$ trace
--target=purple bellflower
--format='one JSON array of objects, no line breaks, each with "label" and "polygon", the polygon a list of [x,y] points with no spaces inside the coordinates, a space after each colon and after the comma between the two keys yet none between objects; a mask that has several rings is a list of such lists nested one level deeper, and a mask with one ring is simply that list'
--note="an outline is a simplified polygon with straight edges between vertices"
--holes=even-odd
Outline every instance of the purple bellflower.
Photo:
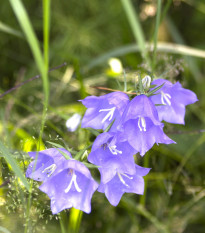
[{"label": "purple bellflower", "polygon": [[159,120],[157,112],[155,106],[149,98],[145,95],[139,95],[132,99],[124,112],[118,129],[122,132],[121,136],[120,141],[124,141],[127,140],[132,147],[142,156],[156,143],[162,143],[167,144],[174,143],[163,131],[163,124]]},{"label": "purple bellflower", "polygon": [[28,153],[31,158],[34,159],[30,164],[27,169],[26,173],[26,177],[30,178],[37,181],[44,181],[48,179],[49,179],[49,177],[54,175],[58,173],[59,169],[58,165],[67,160],[65,158],[59,151],[60,150],[64,153],[66,153],[71,159],[71,155],[69,152],[62,148],[57,150],[56,148],[51,148],[49,149],[37,152],[30,152]]},{"label": "purple bellflower", "polygon": [[106,183],[112,179],[118,172],[121,173],[128,173],[132,175],[135,173],[135,164],[133,155],[137,152],[126,142],[118,142],[116,137],[114,133],[101,133],[96,139],[93,144],[91,153],[90,153],[88,157],[88,161],[98,166],[99,166],[99,170],[101,175],[101,182]]},{"label": "purple bellflower", "polygon": [[160,121],[164,120],[164,121],[177,124],[184,124],[185,108],[185,106],[194,103],[198,101],[197,97],[195,93],[187,89],[184,89],[179,82],[172,84],[170,81],[162,79],[156,79],[150,84],[152,85],[161,86],[164,82],[164,85],[154,94],[158,94],[150,97],[150,98],[154,104],[162,104],[165,106],[156,106],[158,113]]},{"label": "purple bellflower", "polygon": [[98,191],[104,193],[108,200],[113,206],[117,206],[120,201],[121,198],[124,193],[134,193],[142,195],[144,192],[144,181],[143,176],[147,175],[150,170],[150,168],[144,168],[137,165],[135,165],[135,174],[131,175],[126,173],[120,173],[118,172],[113,179],[106,183],[101,183],[98,189]]},{"label": "purple bellflower", "polygon": [[[51,200],[51,209],[53,214],[56,214],[61,211],[65,209],[73,207],[81,210],[89,214],[91,210],[91,199],[93,194],[99,186],[92,177],[89,170],[85,165],[78,161],[72,159],[71,155],[67,150],[59,149],[70,156],[71,160],[66,160],[62,154],[56,149],[49,149],[39,152],[38,158],[35,171],[31,170],[34,166],[33,161],[27,170],[27,176],[33,179],[39,180],[43,181],[43,182],[39,189],[47,194]],[[36,152],[30,152],[29,155],[35,159]]]},{"label": "purple bellflower", "polygon": [[81,127],[83,128],[90,127],[96,129],[101,129],[105,130],[110,123],[115,119],[115,121],[111,129],[111,132],[115,130],[117,126],[125,108],[129,101],[129,97],[124,93],[120,92],[113,92],[99,97],[93,96],[86,97],[85,99],[81,100],[82,104],[86,107],[88,108],[85,113],[84,118],[83,116]]}]

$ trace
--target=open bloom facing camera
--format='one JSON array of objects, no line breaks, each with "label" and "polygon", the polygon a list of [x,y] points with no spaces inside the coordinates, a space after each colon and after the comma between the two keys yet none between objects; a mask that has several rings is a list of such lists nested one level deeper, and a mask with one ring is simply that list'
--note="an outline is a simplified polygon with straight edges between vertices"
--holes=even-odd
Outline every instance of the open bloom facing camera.
[{"label": "open bloom facing camera", "polygon": [[[93,194],[98,187],[98,184],[94,180],[91,175],[89,169],[85,165],[78,161],[72,159],[70,152],[69,152],[64,149],[58,149],[53,148],[38,152],[30,152],[29,155],[34,159],[29,166],[26,173],[27,177],[31,178],[38,181],[43,181],[43,182],[39,189],[47,194],[51,200],[51,208],[53,215],[65,209],[73,207],[81,210],[89,214],[91,210],[91,199]],[[68,161],[60,152],[66,153],[70,158]]]}]

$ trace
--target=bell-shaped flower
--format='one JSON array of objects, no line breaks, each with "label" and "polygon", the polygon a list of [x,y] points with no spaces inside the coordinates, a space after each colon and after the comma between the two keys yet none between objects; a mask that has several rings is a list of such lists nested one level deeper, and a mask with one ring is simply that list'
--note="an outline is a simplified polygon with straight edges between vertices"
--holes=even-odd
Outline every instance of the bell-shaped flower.
[{"label": "bell-shaped flower", "polygon": [[56,175],[51,177],[42,184],[39,189],[47,194],[51,200],[51,209],[53,214],[56,214],[61,211],[73,207],[83,211],[87,213],[91,213],[91,199],[93,194],[98,187],[98,183],[93,179],[89,170],[85,165],[78,161],[71,159],[72,160],[67,160],[60,164],[60,171]]},{"label": "bell-shaped flower", "polygon": [[108,200],[113,206],[117,206],[120,201],[121,198],[124,193],[134,193],[138,194],[143,195],[144,191],[144,181],[143,176],[147,175],[150,170],[150,168],[144,168],[137,165],[135,165],[135,173],[132,175],[125,173],[120,173],[118,172],[113,179],[106,183],[101,183],[99,186],[98,191],[104,193]]},{"label": "bell-shaped flower", "polygon": [[139,95],[132,99],[124,112],[120,123],[118,129],[122,132],[120,141],[128,141],[131,146],[142,156],[156,143],[162,143],[167,144],[174,143],[163,131],[163,124],[159,120],[157,112],[155,106],[149,98],[145,95]]},{"label": "bell-shaped flower", "polygon": [[81,100],[82,103],[87,109],[83,118],[82,121],[81,127],[83,128],[90,127],[96,129],[101,129],[105,130],[110,123],[115,119],[115,121],[111,129],[114,132],[116,128],[123,113],[123,112],[127,105],[129,101],[129,97],[124,93],[120,92],[114,92],[99,97],[93,96],[86,97],[85,99]]},{"label": "bell-shaped flower", "polygon": [[28,167],[26,173],[26,177],[28,177],[34,180],[39,181],[44,181],[48,179],[52,176],[58,173],[59,169],[58,165],[67,160],[65,158],[61,153],[66,153],[71,159],[71,155],[70,152],[69,152],[64,149],[61,149],[51,148],[49,149],[37,152],[30,152],[28,153],[29,155],[33,160]]},{"label": "bell-shaped flower", "polygon": [[88,161],[98,166],[99,166],[99,170],[101,175],[101,182],[106,183],[112,179],[117,173],[126,173],[131,174],[131,175],[135,173],[135,164],[133,155],[137,152],[126,142],[118,142],[116,135],[113,133],[101,133],[96,139],[93,144],[91,153],[90,153],[88,157]]},{"label": "bell-shaped flower", "polygon": [[179,82],[172,84],[170,81],[162,79],[156,79],[150,84],[153,85],[159,86],[163,84],[165,84],[156,92],[154,93],[157,94],[150,97],[150,98],[154,104],[156,104],[159,106],[156,106],[158,113],[160,121],[164,120],[164,121],[177,124],[184,124],[185,110],[185,106],[191,104],[196,103],[194,102],[198,101],[196,94],[190,90],[183,88]]}]

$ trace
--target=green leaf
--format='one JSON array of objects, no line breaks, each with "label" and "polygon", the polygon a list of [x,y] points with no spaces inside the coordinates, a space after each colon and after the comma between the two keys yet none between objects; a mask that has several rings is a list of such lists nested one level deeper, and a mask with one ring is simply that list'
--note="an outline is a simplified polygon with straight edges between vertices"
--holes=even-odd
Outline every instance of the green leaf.
[{"label": "green leaf", "polygon": [[70,160],[71,158],[69,155],[57,148],[56,149],[66,158],[64,159]]},{"label": "green leaf", "polygon": [[92,144],[90,144],[90,145],[81,150],[75,155],[75,159],[78,160],[79,160],[82,155],[83,155],[86,150],[92,147]]},{"label": "green leaf", "polygon": [[13,156],[8,149],[8,147],[7,149],[1,141],[0,142],[0,150],[3,155],[3,156],[8,164],[11,166],[16,176],[19,177],[23,184],[29,192],[29,186],[30,188],[29,184],[22,171],[19,167],[16,161],[13,157]]},{"label": "green leaf", "polygon": [[104,131],[104,132],[108,132],[111,128],[114,123],[115,119],[107,126],[107,127]]},{"label": "green leaf", "polygon": [[101,167],[100,166],[96,166],[96,165],[85,162],[82,162],[85,166],[91,169],[95,168],[94,169]]},{"label": "green leaf", "polygon": [[92,128],[85,128],[90,131],[93,135],[97,136],[101,133],[99,131]]},{"label": "green leaf", "polygon": [[157,87],[151,91],[146,94],[148,97],[152,95],[154,95],[154,93],[160,89],[164,84],[163,82],[163,84]]},{"label": "green leaf", "polygon": [[75,154],[78,152],[76,151],[75,151],[70,148],[69,149],[66,145],[66,148],[65,148],[61,145],[60,144],[48,141],[45,141],[50,144],[56,148],[63,148],[69,151],[71,154]]}]

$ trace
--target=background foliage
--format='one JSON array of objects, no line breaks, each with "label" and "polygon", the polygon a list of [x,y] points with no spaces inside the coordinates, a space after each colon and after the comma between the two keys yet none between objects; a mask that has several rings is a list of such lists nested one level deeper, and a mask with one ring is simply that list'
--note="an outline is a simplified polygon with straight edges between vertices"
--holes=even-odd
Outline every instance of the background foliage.
[{"label": "background foliage", "polygon": [[[155,58],[152,51],[148,53],[150,59],[155,59],[155,75],[182,82],[184,87],[192,90],[197,94],[199,101],[195,105],[187,107],[186,119],[186,126],[166,125],[166,133],[178,144],[165,146],[156,146],[143,158],[137,157],[137,162],[152,169],[146,180],[146,191],[143,197],[130,194],[125,194],[118,207],[112,207],[102,193],[95,193],[92,202],[92,214],[83,216],[79,232],[168,232],[187,233],[191,232],[200,233],[204,232],[205,200],[204,177],[205,159],[204,154],[205,94],[204,96],[205,81],[204,77],[205,71],[204,61],[205,55],[204,31],[205,17],[205,4],[203,0],[145,1],[132,0],[132,8],[140,22],[142,31],[137,28],[132,28],[126,14],[125,0],[120,1],[114,0],[95,1],[89,0],[73,1],[60,0],[62,1],[51,1],[50,41],[47,45],[49,49],[49,67],[51,68],[67,62],[67,66],[49,73],[50,97],[47,109],[45,125],[42,124],[42,112],[45,112],[45,83],[41,79],[37,79],[25,85],[0,99],[1,103],[0,114],[0,133],[1,137],[0,152],[0,232],[54,232],[72,230],[73,219],[78,216],[79,212],[64,211],[61,215],[51,216],[48,197],[37,190],[38,184],[33,183],[31,198],[18,175],[20,170],[25,172],[29,160],[26,152],[37,149],[37,143],[41,140],[40,149],[52,146],[46,142],[51,141],[62,145],[66,144],[75,149],[82,149],[88,142],[94,138],[92,134],[83,129],[73,133],[68,132],[65,126],[65,121],[75,112],[82,114],[85,110],[77,100],[91,94],[99,95],[104,94],[91,86],[103,86],[115,89],[121,88],[118,84],[123,78],[119,75],[114,75],[110,70],[108,63],[109,56],[118,57],[121,61],[129,79],[132,84],[138,70],[146,74],[147,66],[140,53],[140,49],[134,45],[139,37],[143,36],[147,43],[156,41],[154,35],[158,35],[158,51]],[[41,71],[28,44],[29,40],[25,36],[11,6],[13,1],[3,1],[0,10],[0,68],[1,74],[0,85],[1,93],[27,79],[38,74],[44,74],[46,79],[46,61]],[[43,35],[48,28],[43,27],[43,19],[44,13],[41,1],[22,1],[27,12],[39,42],[41,50],[46,50]],[[190,46],[187,51],[182,47],[183,55],[178,53],[176,47],[172,46],[171,53],[164,48],[160,49],[160,41]],[[156,11],[158,2],[161,2],[161,14],[159,28],[156,27]],[[200,49],[202,53],[196,50],[194,56],[184,56],[189,53],[191,48]],[[44,128],[43,136],[39,138],[39,132]]]}]

